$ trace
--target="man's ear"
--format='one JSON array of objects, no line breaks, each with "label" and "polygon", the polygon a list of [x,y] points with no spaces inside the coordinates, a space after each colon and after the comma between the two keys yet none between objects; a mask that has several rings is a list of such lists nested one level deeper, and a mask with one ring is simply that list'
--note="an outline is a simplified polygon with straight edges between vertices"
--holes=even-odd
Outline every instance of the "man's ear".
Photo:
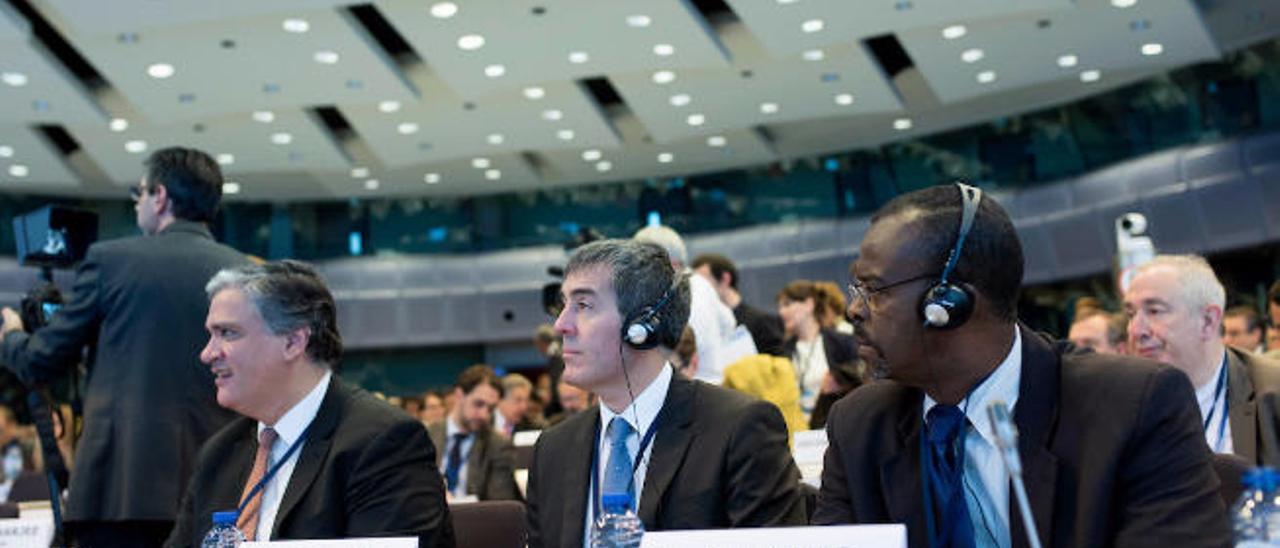
[{"label": "man's ear", "polygon": [[1202,324],[1201,328],[1203,337],[1207,339],[1215,337],[1221,337],[1222,331],[1223,309],[1216,305],[1208,305],[1203,308],[1201,312],[1200,317]]},{"label": "man's ear", "polygon": [[157,214],[162,214],[170,211],[172,204],[165,185],[161,184],[155,184],[151,190],[149,199],[157,200],[156,210]]},{"label": "man's ear", "polygon": [[284,350],[286,360],[291,361],[298,359],[306,354],[306,350],[310,340],[311,332],[310,327],[304,327],[293,330],[285,335],[286,338]]}]

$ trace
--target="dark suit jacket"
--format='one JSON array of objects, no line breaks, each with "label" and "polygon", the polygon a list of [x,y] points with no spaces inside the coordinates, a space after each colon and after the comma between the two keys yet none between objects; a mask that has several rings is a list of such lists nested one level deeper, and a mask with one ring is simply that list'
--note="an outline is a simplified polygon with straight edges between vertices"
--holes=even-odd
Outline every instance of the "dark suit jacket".
[{"label": "dark suit jacket", "polygon": [[[422,548],[455,546],[442,479],[434,464],[435,451],[422,424],[393,407],[333,377],[285,489],[276,517],[271,539],[315,539],[381,536],[419,536]],[[170,547],[199,546],[215,511],[236,510],[257,449],[257,420],[240,418],[213,436],[202,448],[175,527],[166,545]]]},{"label": "dark suit jacket", "polygon": [[[481,501],[496,500],[521,500],[520,492],[514,478],[514,449],[510,442],[492,429],[476,435],[467,456],[466,486],[468,494],[476,495]],[[434,445],[439,448],[435,462],[439,470],[444,470],[444,456],[448,448],[445,422],[438,422],[429,426],[428,431]],[[446,416],[445,421],[453,420]]]},{"label": "dark suit jacket", "polygon": [[[1021,385],[1014,415],[1028,498],[1044,546],[1061,547],[1146,546],[1160,547],[1227,546],[1232,538],[1190,382],[1180,370],[1139,359],[1099,355],[1091,352],[1059,354],[1050,343],[1024,328]],[[814,522],[820,524],[871,523],[906,523],[911,546],[927,546],[919,452],[923,392],[891,381],[867,383],[836,404],[829,418],[827,452]],[[1025,531],[1010,490],[1010,532],[1014,546],[1026,546]]]},{"label": "dark suit jacket", "polygon": [[[851,390],[861,385],[856,339],[852,336],[829,329],[824,328],[819,331],[823,341],[824,353],[830,372],[842,386],[847,386],[848,390],[838,393],[820,394],[810,418],[810,429],[821,429],[825,427],[829,411],[832,405]],[[796,353],[797,339],[793,338],[786,341],[785,356],[790,358]]]},{"label": "dark suit jacket", "polygon": [[80,361],[83,347],[90,346],[84,403],[84,430],[78,446],[67,505],[67,520],[172,520],[200,444],[235,416],[216,404],[212,373],[197,358],[208,337],[203,327],[209,305],[203,287],[218,270],[248,262],[242,254],[215,242],[205,226],[180,220],[156,235],[113,240],[92,245],[77,271],[67,304],[53,317],[49,325],[33,334],[11,333],[0,344],[0,360],[26,381],[46,381],[68,370]]},{"label": "dark suit jacket", "polygon": [[[647,531],[762,526],[804,525],[806,519],[798,486],[799,475],[788,449],[786,426],[778,409],[770,403],[699,381],[676,377],[672,379],[665,403],[658,416],[659,428],[654,439],[638,512]],[[529,548],[581,548],[583,539],[593,446],[601,415],[597,406],[543,432],[535,447],[528,487]]]},{"label": "dark suit jacket", "polygon": [[1228,363],[1228,381],[1229,415],[1234,453],[1256,464],[1280,465],[1280,447],[1277,443],[1277,429],[1280,425],[1280,369],[1280,363],[1230,346],[1226,348]]}]

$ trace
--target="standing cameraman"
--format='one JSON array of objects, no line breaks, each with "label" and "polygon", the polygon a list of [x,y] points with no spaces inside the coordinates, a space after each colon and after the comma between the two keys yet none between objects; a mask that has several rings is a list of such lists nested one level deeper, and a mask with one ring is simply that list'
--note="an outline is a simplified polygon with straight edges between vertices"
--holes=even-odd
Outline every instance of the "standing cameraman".
[{"label": "standing cameraman", "polygon": [[85,423],[70,483],[66,514],[68,532],[81,546],[102,547],[124,546],[137,547],[160,546],[167,537],[200,444],[234,416],[217,405],[212,375],[197,359],[206,338],[203,326],[208,304],[202,287],[220,269],[247,263],[245,255],[215,242],[208,228],[219,206],[223,180],[218,164],[201,150],[170,148],[157,151],[145,163],[147,170],[139,185],[132,189],[138,226],[145,235],[94,244],[78,269],[68,303],[51,318],[49,325],[27,335],[18,312],[4,307],[0,361],[29,385],[43,383],[72,368],[82,358],[82,349],[89,346],[85,398]]}]

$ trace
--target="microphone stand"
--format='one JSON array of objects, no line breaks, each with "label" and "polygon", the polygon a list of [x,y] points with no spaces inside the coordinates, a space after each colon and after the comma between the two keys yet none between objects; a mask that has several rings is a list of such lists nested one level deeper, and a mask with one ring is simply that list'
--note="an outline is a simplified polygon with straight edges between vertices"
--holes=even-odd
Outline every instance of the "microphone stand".
[{"label": "microphone stand", "polygon": [[995,434],[997,445],[1009,474],[1030,548],[1041,548],[1037,527],[1031,511],[1022,476],[1022,465],[1017,447],[1017,429],[1010,415],[1007,404],[1002,401],[993,401],[988,407],[988,412]]}]

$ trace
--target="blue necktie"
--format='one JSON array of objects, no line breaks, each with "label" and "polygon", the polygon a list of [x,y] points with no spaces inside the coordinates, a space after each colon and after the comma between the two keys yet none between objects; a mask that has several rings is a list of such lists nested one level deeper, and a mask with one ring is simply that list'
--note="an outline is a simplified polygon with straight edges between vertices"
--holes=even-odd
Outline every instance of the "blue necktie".
[{"label": "blue necktie", "polygon": [[469,434],[464,433],[457,433],[452,436],[452,445],[449,451],[448,457],[448,461],[445,472],[445,476],[448,491],[454,492],[459,482],[459,474],[463,459],[461,450],[461,446]]},{"label": "blue necktie", "polygon": [[932,511],[937,518],[936,534],[934,548],[971,548],[975,546],[975,536],[965,499],[963,483],[964,451],[961,441],[967,425],[967,419],[960,409],[952,405],[935,405],[927,414],[926,436],[929,464],[928,477],[934,508],[925,510]]},{"label": "blue necktie", "polygon": [[634,510],[633,462],[626,443],[632,431],[632,426],[621,417],[616,417],[611,421],[608,431],[610,447],[610,453],[606,467],[601,495],[626,493],[632,502],[632,507]]}]

